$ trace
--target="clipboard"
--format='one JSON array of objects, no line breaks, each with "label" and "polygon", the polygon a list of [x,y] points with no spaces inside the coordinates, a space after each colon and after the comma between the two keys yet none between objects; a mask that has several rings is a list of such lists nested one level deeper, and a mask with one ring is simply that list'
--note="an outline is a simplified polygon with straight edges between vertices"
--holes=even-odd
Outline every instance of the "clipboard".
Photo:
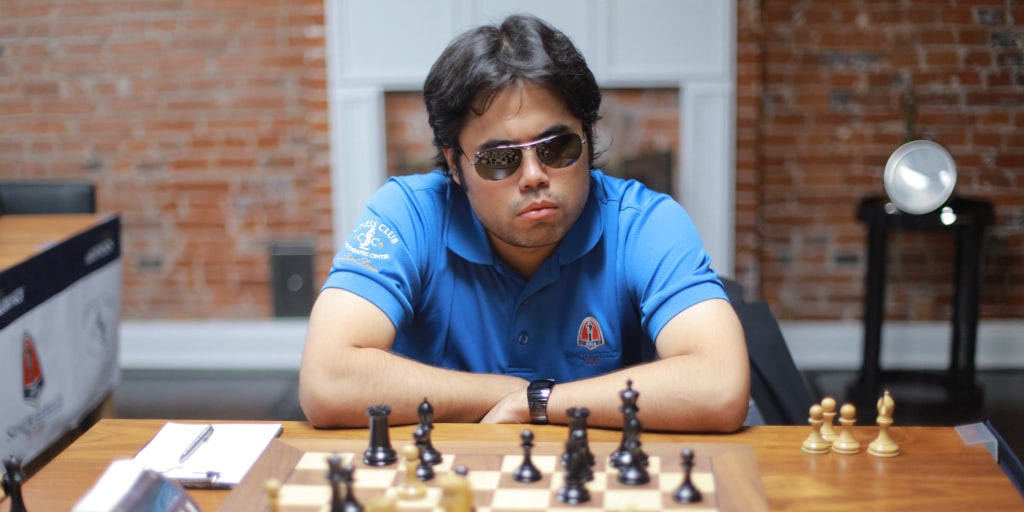
[{"label": "clipboard", "polygon": [[190,423],[168,422],[161,429],[132,459],[146,468],[152,470],[188,488],[231,488],[238,484],[272,440],[282,433],[281,423]]}]

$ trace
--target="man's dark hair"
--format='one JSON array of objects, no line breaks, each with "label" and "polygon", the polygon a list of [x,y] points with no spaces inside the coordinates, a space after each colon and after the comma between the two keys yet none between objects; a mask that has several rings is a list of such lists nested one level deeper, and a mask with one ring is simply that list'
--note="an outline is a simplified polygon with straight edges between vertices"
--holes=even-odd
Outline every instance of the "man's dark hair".
[{"label": "man's dark hair", "polygon": [[446,172],[451,172],[441,148],[452,148],[461,153],[457,140],[471,112],[481,116],[488,108],[501,90],[522,80],[548,88],[560,99],[574,116],[581,120],[588,153],[588,166],[592,168],[595,156],[594,124],[599,118],[598,112],[601,100],[601,91],[584,58],[567,36],[536,17],[528,15],[514,15],[505,19],[500,26],[488,25],[465,32],[450,43],[433,65],[424,83],[424,98],[434,136],[433,143],[438,149],[434,164]]}]

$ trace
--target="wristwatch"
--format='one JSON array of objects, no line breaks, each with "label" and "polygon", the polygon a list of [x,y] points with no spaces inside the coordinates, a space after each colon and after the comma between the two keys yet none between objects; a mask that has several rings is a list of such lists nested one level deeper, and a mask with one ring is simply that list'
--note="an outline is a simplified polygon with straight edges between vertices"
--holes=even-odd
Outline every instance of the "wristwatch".
[{"label": "wristwatch", "polygon": [[527,398],[532,424],[548,424],[547,410],[547,406],[550,395],[555,383],[554,379],[539,379],[531,382],[527,389]]}]

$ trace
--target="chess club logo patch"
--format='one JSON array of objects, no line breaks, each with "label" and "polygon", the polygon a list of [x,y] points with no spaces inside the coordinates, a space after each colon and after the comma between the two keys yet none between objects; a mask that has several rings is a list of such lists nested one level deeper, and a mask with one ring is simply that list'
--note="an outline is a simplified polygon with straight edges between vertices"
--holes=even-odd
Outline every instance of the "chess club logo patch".
[{"label": "chess club logo patch", "polygon": [[44,378],[35,344],[30,334],[26,332],[23,336],[22,351],[23,391],[23,398],[25,402],[31,405],[35,405],[38,401],[40,395],[44,386]]},{"label": "chess club logo patch", "polygon": [[348,254],[343,260],[363,265],[369,269],[376,271],[374,267],[378,262],[390,260],[391,256],[387,252],[386,246],[399,243],[397,232],[389,226],[374,220],[368,220],[363,222],[355,229],[351,238],[345,244],[345,250]]},{"label": "chess club logo patch", "polygon": [[605,343],[601,327],[596,318],[592,316],[587,316],[581,323],[578,330],[577,344],[591,352],[604,345]]}]

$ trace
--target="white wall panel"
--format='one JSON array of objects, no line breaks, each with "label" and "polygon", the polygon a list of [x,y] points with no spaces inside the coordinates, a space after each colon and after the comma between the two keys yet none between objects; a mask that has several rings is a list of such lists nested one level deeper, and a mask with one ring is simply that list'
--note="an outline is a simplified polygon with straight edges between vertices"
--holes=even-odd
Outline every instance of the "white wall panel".
[{"label": "white wall panel", "polygon": [[608,25],[603,31],[608,34],[602,49],[607,53],[607,79],[616,81],[673,80],[700,78],[719,80],[730,76],[732,52],[732,2],[715,0],[612,0],[609,5]]},{"label": "white wall panel", "polygon": [[431,65],[459,28],[456,7],[459,3],[452,0],[376,0],[374,1],[343,1],[339,3],[335,24],[327,27],[334,37],[337,62],[337,85],[388,85],[394,88],[419,89]]}]

